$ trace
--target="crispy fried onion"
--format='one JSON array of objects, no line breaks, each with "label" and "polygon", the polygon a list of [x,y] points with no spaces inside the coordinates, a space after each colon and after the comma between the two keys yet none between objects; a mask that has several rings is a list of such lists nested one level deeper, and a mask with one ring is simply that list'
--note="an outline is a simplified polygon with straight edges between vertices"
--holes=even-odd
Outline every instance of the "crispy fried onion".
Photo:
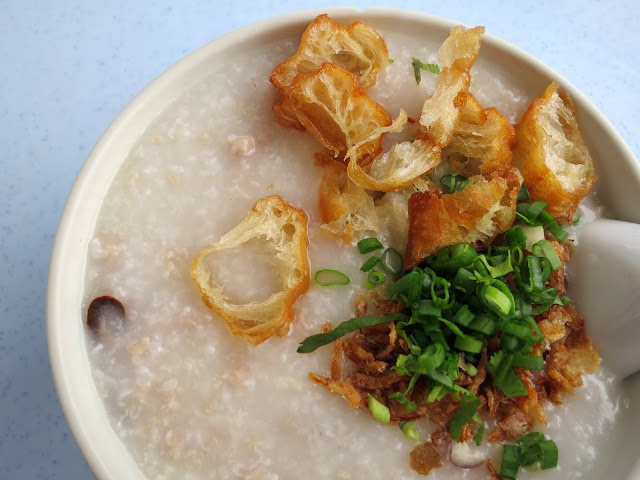
[{"label": "crispy fried onion", "polygon": [[[585,333],[583,320],[571,303],[565,306],[557,305],[535,317],[545,340],[535,345],[532,354],[545,356],[545,371],[535,371],[519,368],[515,370],[527,391],[527,396],[509,398],[495,385],[486,368],[487,359],[498,349],[497,339],[490,341],[481,354],[476,373],[473,377],[462,371],[455,383],[477,395],[482,402],[481,410],[496,420],[496,426],[488,436],[490,442],[500,442],[516,439],[539,424],[546,424],[545,402],[562,403],[564,395],[573,393],[575,387],[582,385],[582,375],[596,371],[601,361]],[[416,409],[409,412],[404,405],[389,397],[395,392],[406,392],[411,377],[398,375],[393,369],[399,354],[407,354],[409,348],[392,323],[363,329],[336,342],[331,359],[331,377],[311,374],[312,380],[345,397],[352,407],[367,409],[367,399],[370,394],[389,408],[392,421],[416,419],[426,416],[445,433],[448,441],[448,423],[461,404],[449,395],[431,404],[425,402],[429,388],[428,382],[420,378],[406,398],[416,403]],[[355,302],[357,316],[382,315],[396,312],[403,308],[402,303],[385,300],[384,291],[374,290]],[[475,178],[483,185],[506,180],[509,202],[515,202],[510,196],[517,195],[521,179],[517,176],[509,181],[495,173],[489,179]],[[569,261],[570,249],[565,245],[550,239],[562,263]],[[564,275],[559,275],[546,283],[562,292],[566,289]],[[461,432],[461,441],[468,441],[473,434],[469,424]],[[482,208],[477,206],[465,209],[471,218],[478,216],[474,209]],[[482,190],[472,196],[483,198],[488,194]],[[434,448],[442,445],[432,436],[431,443]],[[343,358],[350,363],[349,368],[342,368]],[[473,192],[474,183],[464,190]],[[463,208],[459,214],[466,218]],[[451,197],[456,194],[442,196]]]},{"label": "crispy fried onion", "polygon": [[408,203],[409,223],[409,237],[404,259],[404,268],[410,268],[442,248],[457,243],[470,243],[479,249],[487,245],[500,233],[506,231],[514,221],[516,202],[522,179],[516,168],[502,174],[493,173],[489,179],[479,176],[473,178],[475,182],[461,191],[444,195],[438,192],[414,193]]},{"label": "crispy fried onion", "polygon": [[332,151],[335,157],[343,158],[348,148],[352,145],[358,144],[358,154],[365,157],[378,155],[382,150],[382,136],[370,138],[369,132],[390,126],[392,122],[391,116],[382,106],[369,97],[361,87],[358,77],[347,70],[333,63],[323,63],[318,71],[298,74],[293,81],[289,96],[292,107],[303,126],[327,148]]},{"label": "crispy fried onion", "polygon": [[508,120],[495,108],[484,109],[471,93],[467,93],[466,106],[461,110],[460,120],[454,131],[451,141],[443,150],[443,158],[449,161],[456,172],[468,176],[480,174],[486,175],[494,171],[508,170],[512,167],[513,155],[511,149],[515,143],[515,130]]},{"label": "crispy fried onion", "polygon": [[300,73],[316,71],[324,62],[330,62],[338,65],[359,76],[362,87],[367,89],[375,85],[378,73],[388,65],[388,52],[384,40],[372,27],[360,22],[354,22],[346,27],[340,25],[326,15],[320,15],[313,20],[303,33],[297,53],[287,60],[275,67],[270,77],[270,81],[280,92],[281,98],[273,107],[276,120],[283,126],[304,129],[291,105],[289,95],[294,78]]},{"label": "crispy fried onion", "polygon": [[[278,196],[273,195],[259,200],[241,223],[224,235],[221,239],[199,253],[192,262],[190,272],[200,290],[204,303],[226,322],[232,333],[243,336],[252,345],[259,344],[275,334],[284,335],[294,318],[293,306],[298,297],[308,289],[309,279],[307,216],[303,211],[293,207]],[[206,262],[208,256],[222,250],[236,247],[254,239],[266,243],[275,249],[279,277],[283,279],[283,288],[261,303],[235,304],[225,296],[222,285],[215,282]]]},{"label": "crispy fried onion", "polygon": [[548,204],[547,211],[553,215],[571,222],[579,203],[590,191],[596,180],[595,172],[590,154],[584,143],[577,125],[575,108],[572,101],[555,82],[549,85],[543,94],[529,106],[516,130],[517,140],[515,154],[523,164],[522,171],[525,183],[533,199],[542,200]]},{"label": "crispy fried onion", "polygon": [[[439,51],[439,61],[445,66],[436,80],[435,92],[423,105],[420,121],[420,131],[417,138],[395,144],[390,150],[373,159],[364,155],[359,144],[349,147],[346,157],[350,159],[348,170],[349,177],[358,185],[367,189],[387,192],[401,190],[410,186],[420,177],[437,166],[442,158],[442,148],[450,142],[459,119],[460,112],[465,106],[470,80],[469,70],[477,57],[480,45],[480,38],[484,31],[484,27],[477,27],[467,30],[460,26],[452,28],[450,37],[444,42]],[[391,127],[383,128],[373,131],[367,140],[391,131],[398,131],[406,122],[406,114],[402,111]]]}]

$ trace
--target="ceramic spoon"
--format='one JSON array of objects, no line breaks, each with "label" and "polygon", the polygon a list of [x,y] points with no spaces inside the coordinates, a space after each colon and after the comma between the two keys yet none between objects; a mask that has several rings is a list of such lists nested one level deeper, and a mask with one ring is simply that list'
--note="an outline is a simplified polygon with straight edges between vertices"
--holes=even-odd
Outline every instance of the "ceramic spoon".
[{"label": "ceramic spoon", "polygon": [[578,229],[576,246],[567,272],[569,297],[575,301],[579,311],[585,319],[587,332],[609,369],[622,378],[640,370],[640,225],[609,219],[599,219]]}]

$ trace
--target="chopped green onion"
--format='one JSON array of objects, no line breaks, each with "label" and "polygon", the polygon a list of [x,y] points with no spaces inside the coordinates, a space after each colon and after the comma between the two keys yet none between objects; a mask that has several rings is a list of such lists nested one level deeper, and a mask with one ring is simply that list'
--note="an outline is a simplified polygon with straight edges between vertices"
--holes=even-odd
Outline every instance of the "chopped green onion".
[{"label": "chopped green onion", "polygon": [[516,480],[517,474],[521,464],[520,453],[520,448],[513,445],[503,445],[503,456],[499,476],[511,480]]},{"label": "chopped green onion", "polygon": [[466,371],[469,376],[473,377],[477,374],[478,370],[477,369],[474,365],[470,363],[466,363],[465,366]]},{"label": "chopped green onion", "polygon": [[360,240],[357,244],[360,254],[367,254],[379,249],[383,249],[383,246],[377,238],[367,238]]},{"label": "chopped green onion", "polygon": [[483,335],[492,336],[496,332],[497,328],[497,321],[489,315],[482,314],[475,317],[474,319],[468,326],[469,329],[485,334]]},{"label": "chopped green onion", "polygon": [[517,202],[523,202],[530,199],[530,196],[528,191],[525,185],[523,184],[522,184],[517,198]]},{"label": "chopped green onion", "polygon": [[376,256],[372,256],[360,267],[360,271],[367,272],[373,269],[381,260],[381,258]]},{"label": "chopped green onion", "polygon": [[516,374],[513,369],[514,368],[509,368],[506,373],[499,388],[501,388],[506,396],[509,398],[519,397],[528,395],[526,388],[520,379]]},{"label": "chopped green onion", "polygon": [[359,329],[377,325],[394,321],[408,321],[410,316],[400,313],[396,313],[389,315],[380,317],[374,316],[356,317],[342,323],[330,332],[318,334],[308,337],[302,341],[297,351],[299,353],[311,353],[321,346],[326,345],[343,336],[349,333]]},{"label": "chopped green onion", "polygon": [[415,273],[410,276],[407,295],[407,299],[405,303],[408,305],[413,305],[417,303],[421,298],[424,281],[425,273],[418,270],[414,269]]},{"label": "chopped green onion", "polygon": [[386,277],[384,273],[376,271],[369,271],[367,282],[365,283],[365,287],[369,290],[373,288],[386,282]]},{"label": "chopped green onion", "polygon": [[470,394],[462,396],[461,406],[450,420],[448,424],[451,438],[457,442],[460,442],[461,433],[464,426],[476,415],[478,408],[482,403],[482,401],[474,395]]},{"label": "chopped green onion", "polygon": [[569,234],[564,230],[562,226],[557,223],[558,222],[553,221],[545,227],[549,233],[555,237],[558,241],[563,242],[568,238]]},{"label": "chopped green onion", "polygon": [[531,355],[524,355],[515,353],[511,362],[511,366],[515,368],[523,368],[533,370],[544,370],[544,361],[543,357],[539,356]]},{"label": "chopped green onion", "polygon": [[453,321],[463,326],[467,327],[471,324],[475,317],[475,316],[469,309],[468,305],[465,304],[457,311],[453,318]]},{"label": "chopped green onion", "polygon": [[456,290],[461,291],[467,294],[472,293],[475,289],[476,282],[472,272],[464,268],[460,267],[456,273],[456,275],[452,281],[452,285]]},{"label": "chopped green onion", "polygon": [[480,299],[487,309],[504,319],[511,317],[515,310],[515,304],[513,295],[505,283],[499,280],[493,279],[491,283],[478,285],[476,292]]},{"label": "chopped green onion", "polygon": [[434,306],[434,301],[427,299],[421,299],[418,303],[417,309],[414,310],[418,315],[423,316],[433,316],[437,317],[441,316],[441,309]]},{"label": "chopped green onion", "polygon": [[434,385],[431,389],[425,403],[430,404],[438,400],[439,400],[439,396],[443,390],[444,390],[446,394],[446,391],[442,385]]},{"label": "chopped green onion", "polygon": [[332,269],[322,269],[317,271],[314,278],[316,283],[321,286],[346,285],[350,283],[350,278],[345,274],[339,271]]},{"label": "chopped green onion", "polygon": [[535,226],[539,225],[538,218],[547,206],[547,203],[540,201],[535,201],[531,203],[521,203],[516,206],[516,216],[522,221],[526,224],[530,226]]},{"label": "chopped green onion", "polygon": [[532,446],[536,444],[545,439],[544,434],[537,432],[530,432],[520,437],[517,441],[518,445],[527,448]]},{"label": "chopped green onion", "polygon": [[370,394],[368,394],[369,401],[368,403],[368,407],[372,414],[374,418],[385,424],[388,424],[390,420],[390,413],[389,408],[377,400]]},{"label": "chopped green onion", "polygon": [[394,60],[392,59],[388,59],[389,64],[395,63],[394,62]]},{"label": "chopped green onion", "polygon": [[419,441],[420,437],[414,422],[410,421],[400,421],[399,426],[400,430],[404,433],[405,437],[411,440]]},{"label": "chopped green onion", "polygon": [[432,73],[436,74],[440,73],[440,67],[436,64],[426,64],[421,61],[417,59],[412,57],[412,67],[413,65],[415,79],[417,84],[420,84],[421,80],[421,70],[426,70]]},{"label": "chopped green onion", "polygon": [[[538,442],[528,447],[521,447],[521,466],[525,467],[533,464],[539,461],[542,457],[542,450]],[[535,431],[530,433],[536,433]]]},{"label": "chopped green onion", "polygon": [[395,392],[387,396],[389,399],[397,401],[405,407],[407,413],[411,413],[417,409],[417,406],[415,402],[409,400],[403,393],[399,392]]},{"label": "chopped green onion", "polygon": [[455,301],[455,296],[449,293],[449,282],[445,279],[441,277],[436,277],[431,285],[431,298],[434,305],[438,308],[444,309],[448,309],[452,307]]},{"label": "chopped green onion", "polygon": [[502,331],[506,333],[525,340],[532,341],[536,341],[538,337],[536,335],[531,329],[530,325],[521,323],[521,321],[515,320],[511,320],[503,323],[501,327]]},{"label": "chopped green onion", "polygon": [[403,261],[402,255],[394,248],[388,248],[381,254],[381,265],[382,269],[391,274],[398,274],[402,271]]},{"label": "chopped green onion", "polygon": [[527,237],[525,231],[522,226],[517,225],[511,227],[506,231],[505,235],[505,239],[507,243],[510,247],[517,246],[521,248],[525,248],[526,242]]},{"label": "chopped green onion", "polygon": [[545,240],[541,240],[532,246],[532,250],[533,254],[539,257],[543,257],[550,261],[552,270],[554,271],[562,267],[562,263],[559,258],[553,246],[549,241]]},{"label": "chopped green onion", "polygon": [[466,335],[464,336],[456,336],[454,343],[454,347],[458,349],[466,352],[475,353],[481,353],[484,343],[482,340],[476,338],[471,336]]},{"label": "chopped green onion", "polygon": [[450,273],[457,272],[459,268],[465,268],[471,266],[478,255],[470,244],[461,243],[445,247],[432,255],[427,260],[427,264],[434,270],[439,273]]},{"label": "chopped green onion", "polygon": [[454,174],[452,175],[445,175],[441,177],[440,182],[444,186],[443,193],[447,194],[451,194],[456,192],[461,191],[469,185],[474,183],[474,179],[468,179],[462,175]]},{"label": "chopped green onion", "polygon": [[410,282],[412,281],[412,277],[421,275],[421,273],[415,269],[407,274],[401,277],[387,288],[387,296],[390,300],[395,301],[399,299],[401,295],[406,295],[409,289]]},{"label": "chopped green onion", "polygon": [[540,468],[544,470],[545,469],[556,468],[558,461],[558,450],[557,446],[553,440],[544,440],[537,444],[541,447],[542,455],[540,461]]},{"label": "chopped green onion", "polygon": [[432,370],[438,368],[443,362],[445,358],[445,354],[444,349],[441,344],[435,343],[426,347],[424,351],[420,355],[418,358],[418,362],[421,368],[425,370]]}]

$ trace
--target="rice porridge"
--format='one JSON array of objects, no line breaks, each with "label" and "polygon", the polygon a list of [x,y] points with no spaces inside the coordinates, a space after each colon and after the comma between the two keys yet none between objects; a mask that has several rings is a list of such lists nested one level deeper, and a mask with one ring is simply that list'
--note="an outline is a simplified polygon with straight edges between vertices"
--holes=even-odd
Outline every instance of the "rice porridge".
[{"label": "rice porridge", "polygon": [[[327,372],[331,347],[324,347],[311,356],[295,353],[301,339],[318,332],[325,321],[335,325],[354,316],[354,300],[365,291],[359,267],[363,261],[356,248],[321,233],[317,194],[322,170],[314,165],[313,154],[320,146],[305,132],[282,128],[275,122],[271,107],[278,93],[268,80],[272,68],[297,50],[297,38],[287,43],[269,43],[219,68],[212,67],[209,75],[170,105],[145,131],[122,165],[103,202],[87,258],[84,312],[95,297],[109,295],[119,300],[127,311],[124,326],[95,337],[87,328],[87,341],[95,384],[110,415],[113,428],[148,478],[206,478],[267,480],[309,478],[360,479],[422,478],[409,467],[408,456],[415,444],[405,438],[397,427],[381,424],[309,380],[308,372]],[[322,288],[313,283],[295,305],[296,318],[287,337],[273,337],[256,347],[235,335],[204,304],[188,270],[196,254],[239,223],[258,199],[275,193],[309,215],[309,255],[312,274],[320,268],[338,268],[353,279],[349,286]],[[547,472],[521,471],[518,478],[579,478],[592,469],[624,403],[605,367],[596,374],[585,377],[585,386],[566,398],[564,406],[547,406],[548,426],[539,430],[556,440],[560,453],[559,468]],[[395,117],[402,106],[412,116],[418,116],[423,100],[433,92],[433,76],[424,73],[420,86],[414,80],[411,57],[435,63],[441,38],[416,47],[416,40],[379,28],[394,62],[379,75],[378,83],[369,93]],[[271,273],[269,254],[253,244],[245,246],[218,258],[215,271],[224,281],[227,294],[239,302],[262,301],[278,288],[279,279]],[[533,99],[482,63],[482,49],[477,66],[473,69],[472,92],[483,105],[496,107],[514,124]],[[447,463],[427,478],[487,478],[483,467],[463,470]],[[498,466],[502,447],[484,444],[483,448]],[[430,431],[428,419],[417,421],[421,433]],[[403,250],[395,238],[385,238],[387,243]]]}]

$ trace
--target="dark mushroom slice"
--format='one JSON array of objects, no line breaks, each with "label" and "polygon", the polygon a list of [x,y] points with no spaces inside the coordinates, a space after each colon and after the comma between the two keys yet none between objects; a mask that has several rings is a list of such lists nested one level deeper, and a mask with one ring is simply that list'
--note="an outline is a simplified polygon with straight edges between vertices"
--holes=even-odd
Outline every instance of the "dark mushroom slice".
[{"label": "dark mushroom slice", "polygon": [[110,296],[102,296],[94,299],[89,306],[87,313],[87,325],[93,331],[95,335],[100,336],[105,333],[116,334],[121,333],[124,327],[125,316],[125,309],[121,302],[115,298]]}]

